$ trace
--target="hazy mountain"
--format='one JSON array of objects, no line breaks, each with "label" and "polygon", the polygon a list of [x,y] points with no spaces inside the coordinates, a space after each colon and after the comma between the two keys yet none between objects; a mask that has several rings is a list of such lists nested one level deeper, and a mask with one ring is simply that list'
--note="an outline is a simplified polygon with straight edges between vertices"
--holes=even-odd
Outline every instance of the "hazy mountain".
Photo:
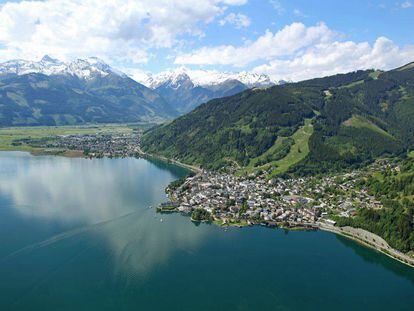
[{"label": "hazy mountain", "polygon": [[112,68],[97,58],[78,59],[67,63],[45,56],[38,62],[19,60],[13,60],[0,64],[0,125],[42,125],[79,124],[87,122],[127,122],[148,121],[155,122],[165,120],[176,116],[177,112],[156,92],[133,80],[126,75]]}]

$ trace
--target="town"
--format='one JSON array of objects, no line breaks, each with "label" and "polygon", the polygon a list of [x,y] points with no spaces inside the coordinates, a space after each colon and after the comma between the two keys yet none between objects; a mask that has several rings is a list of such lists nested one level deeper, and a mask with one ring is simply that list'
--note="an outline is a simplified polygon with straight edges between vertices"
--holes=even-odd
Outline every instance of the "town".
[{"label": "town", "polygon": [[272,227],[277,226],[288,228],[318,228],[321,223],[335,225],[335,216],[348,217],[355,215],[357,208],[382,208],[381,203],[368,193],[366,189],[358,184],[366,175],[368,170],[379,169],[391,166],[386,161],[376,162],[369,167],[364,169],[355,170],[345,173],[321,177],[302,177],[286,179],[276,178],[270,179],[264,174],[257,176],[239,176],[232,174],[214,172],[203,170],[195,175],[172,184],[166,189],[170,200],[159,207],[157,211],[166,212],[175,211],[191,215],[193,221],[213,221],[220,225],[246,226],[247,225],[260,224]]}]

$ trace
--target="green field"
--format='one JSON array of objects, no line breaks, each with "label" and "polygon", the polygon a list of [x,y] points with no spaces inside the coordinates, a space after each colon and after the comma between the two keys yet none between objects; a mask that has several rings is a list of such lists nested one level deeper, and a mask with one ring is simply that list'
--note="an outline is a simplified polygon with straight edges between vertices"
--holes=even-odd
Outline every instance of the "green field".
[{"label": "green field", "polygon": [[272,171],[271,176],[274,176],[286,172],[289,168],[303,160],[309,153],[309,144],[308,146],[309,139],[313,133],[313,126],[310,119],[305,119],[305,125],[298,129],[292,136],[295,142],[296,143],[292,146],[288,155],[282,159],[271,164],[276,168]]},{"label": "green field", "polygon": [[392,139],[394,139],[394,137],[387,132],[376,125],[365,118],[359,115],[353,115],[350,119],[346,120],[343,124],[346,126],[351,126],[357,128],[365,128],[373,131],[378,133],[379,134],[386,136]]},{"label": "green field", "polygon": [[382,71],[377,70],[373,72],[368,75],[375,80],[379,79],[378,78],[382,72]]},{"label": "green field", "polygon": [[272,168],[271,176],[275,176],[282,173],[286,172],[290,167],[300,162],[308,155],[309,151],[309,144],[308,146],[309,139],[313,132],[313,127],[311,119],[305,119],[305,125],[299,128],[291,137],[294,141],[287,155],[280,159],[275,161],[272,161],[261,166],[254,165],[259,161],[263,159],[267,156],[273,154],[278,151],[285,140],[290,139],[287,137],[278,137],[274,145],[262,155],[256,158],[252,159],[248,166],[240,171],[240,173],[250,173],[254,172],[258,170],[267,170]]},{"label": "green field", "polygon": [[277,156],[278,153],[280,153],[288,139],[290,138],[286,137],[278,137],[276,141],[272,147],[270,148],[264,153],[258,157],[252,159],[249,164],[247,168],[252,168],[262,166],[259,164],[265,162],[269,162],[271,161],[266,161],[267,158],[271,158]]},{"label": "green field", "polygon": [[84,134],[111,133],[131,132],[134,127],[132,126],[123,124],[117,125],[109,124],[111,125],[99,125],[77,126],[58,126],[26,127],[16,127],[0,128],[0,151],[7,151],[11,150],[22,151],[27,151],[31,152],[40,150],[27,145],[15,146],[12,145],[13,141],[26,138],[35,138],[35,139],[51,137],[59,135]]},{"label": "green field", "polygon": [[351,88],[357,85],[365,83],[364,82],[364,80],[357,80],[359,81],[355,81],[346,85],[344,85],[338,88]]}]

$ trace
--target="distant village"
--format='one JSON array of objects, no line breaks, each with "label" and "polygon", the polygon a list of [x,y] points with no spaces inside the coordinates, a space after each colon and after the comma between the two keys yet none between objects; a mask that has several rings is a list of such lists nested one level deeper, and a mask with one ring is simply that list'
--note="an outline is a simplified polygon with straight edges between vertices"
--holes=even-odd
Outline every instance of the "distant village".
[{"label": "distant village", "polygon": [[37,141],[27,141],[26,143],[33,146],[34,143],[36,147],[52,150],[66,150],[79,151],[86,157],[92,158],[111,157],[129,157],[138,156],[140,153],[139,144],[140,146],[140,133],[136,132],[129,133],[107,133],[87,134],[63,135],[51,137],[42,144],[39,145]]}]

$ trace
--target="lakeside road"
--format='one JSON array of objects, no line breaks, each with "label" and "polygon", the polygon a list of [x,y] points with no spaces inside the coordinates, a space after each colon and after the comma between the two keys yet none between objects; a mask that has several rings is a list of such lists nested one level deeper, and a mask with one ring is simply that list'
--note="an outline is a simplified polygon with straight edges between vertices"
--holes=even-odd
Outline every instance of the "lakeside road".
[{"label": "lakeside road", "polygon": [[342,227],[337,227],[323,223],[317,221],[317,226],[322,230],[331,232],[340,235],[358,242],[367,247],[372,248],[404,264],[414,268],[414,258],[407,255],[391,247],[384,239],[377,235],[368,231],[358,228],[348,227],[350,226]]}]

